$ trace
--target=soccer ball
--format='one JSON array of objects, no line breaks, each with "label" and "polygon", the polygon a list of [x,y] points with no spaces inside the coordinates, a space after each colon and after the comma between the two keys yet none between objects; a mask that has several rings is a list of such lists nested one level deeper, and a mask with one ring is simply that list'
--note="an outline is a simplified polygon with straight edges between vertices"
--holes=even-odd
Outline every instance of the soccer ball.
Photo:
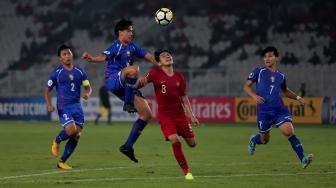
[{"label": "soccer ball", "polygon": [[160,8],[155,14],[155,19],[158,24],[165,26],[171,23],[173,19],[173,14],[171,10],[167,8]]}]

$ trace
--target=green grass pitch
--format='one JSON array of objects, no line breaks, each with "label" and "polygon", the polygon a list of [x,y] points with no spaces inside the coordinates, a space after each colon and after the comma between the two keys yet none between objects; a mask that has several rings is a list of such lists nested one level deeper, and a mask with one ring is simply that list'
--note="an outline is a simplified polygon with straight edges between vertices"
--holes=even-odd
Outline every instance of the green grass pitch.
[{"label": "green grass pitch", "polygon": [[[271,141],[266,145],[257,146],[255,155],[250,157],[247,153],[247,145],[249,136],[257,131],[256,125],[234,124],[206,124],[194,129],[197,136],[198,144],[196,148],[188,148],[183,141],[183,146],[191,171],[195,177],[195,181],[186,181],[173,156],[170,144],[164,140],[158,124],[152,123],[146,128],[135,146],[135,152],[140,163],[135,164],[124,156],[118,151],[119,146],[124,142],[131,128],[131,123],[115,123],[109,127],[102,122],[98,127],[89,122],[85,125],[78,147],[67,163],[75,168],[70,171],[64,171],[56,168],[56,163],[58,159],[51,156],[50,151],[51,139],[61,130],[61,126],[56,122],[31,122],[0,121],[0,188],[11,187],[49,187],[129,187],[146,188],[155,187],[166,188],[191,187],[195,188],[202,187],[259,187],[280,187],[302,187],[306,188],[315,187],[336,187],[336,125],[327,126],[315,125],[297,125],[295,131],[302,142],[306,153],[314,153],[315,157],[311,165],[305,170],[301,169],[300,164],[288,141],[280,134],[279,130],[272,128]],[[65,143],[63,142],[60,149],[63,149]]]}]

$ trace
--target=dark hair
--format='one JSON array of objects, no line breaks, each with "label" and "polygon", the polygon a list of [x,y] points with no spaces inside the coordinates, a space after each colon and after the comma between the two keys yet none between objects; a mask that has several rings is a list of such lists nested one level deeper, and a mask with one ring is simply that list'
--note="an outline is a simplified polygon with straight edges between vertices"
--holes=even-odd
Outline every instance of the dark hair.
[{"label": "dark hair", "polygon": [[167,50],[160,50],[162,51],[158,51],[154,52],[154,57],[157,62],[161,61],[160,60],[160,54],[164,52],[167,52],[171,54],[171,52]]},{"label": "dark hair", "polygon": [[71,47],[64,44],[62,44],[62,45],[58,47],[57,54],[59,57],[61,55],[61,51],[66,49],[70,49],[68,50],[72,51]]},{"label": "dark hair", "polygon": [[262,52],[262,56],[263,56],[268,52],[273,52],[276,57],[280,56],[279,55],[278,51],[275,47],[271,46],[269,46],[265,48]]},{"label": "dark hair", "polygon": [[114,33],[117,37],[119,35],[119,31],[121,31],[127,29],[128,29],[128,27],[133,25],[132,21],[131,20],[121,19],[122,20],[118,21],[114,29]]}]

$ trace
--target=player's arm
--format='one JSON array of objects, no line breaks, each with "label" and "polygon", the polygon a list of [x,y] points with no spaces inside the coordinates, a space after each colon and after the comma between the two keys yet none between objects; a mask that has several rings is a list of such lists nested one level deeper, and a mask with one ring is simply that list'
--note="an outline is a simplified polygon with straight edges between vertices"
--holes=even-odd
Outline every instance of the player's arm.
[{"label": "player's arm", "polygon": [[44,91],[44,95],[46,103],[47,103],[47,107],[49,112],[53,112],[55,109],[56,108],[52,105],[51,100],[51,94],[50,96],[51,91],[50,91],[49,87],[46,87]]},{"label": "player's arm", "polygon": [[302,106],[303,105],[305,104],[305,103],[303,98],[297,95],[291,90],[287,87],[285,88],[282,89],[282,90],[285,96],[289,98],[294,100],[298,100]]},{"label": "player's arm", "polygon": [[83,98],[86,100],[89,98],[92,92],[92,89],[88,80],[84,80],[82,83],[82,84],[84,88],[84,93]]},{"label": "player's arm", "polygon": [[160,67],[159,63],[157,62],[156,61],[153,55],[149,53],[147,53],[144,57],[144,58],[146,61],[151,63],[159,67]]},{"label": "player's arm", "polygon": [[182,105],[184,109],[185,110],[187,115],[190,119],[192,124],[196,126],[198,126],[200,124],[198,120],[192,110],[188,97],[185,95],[183,96],[181,96]]},{"label": "player's arm", "polygon": [[107,58],[107,55],[103,53],[100,53],[95,56],[92,55],[87,52],[84,52],[82,56],[83,59],[89,62],[105,62]]},{"label": "player's arm", "polygon": [[243,90],[244,88],[245,93],[255,100],[257,104],[261,104],[264,103],[264,98],[260,96],[259,96],[254,92],[252,88],[253,82],[252,80],[247,80],[244,85]]}]

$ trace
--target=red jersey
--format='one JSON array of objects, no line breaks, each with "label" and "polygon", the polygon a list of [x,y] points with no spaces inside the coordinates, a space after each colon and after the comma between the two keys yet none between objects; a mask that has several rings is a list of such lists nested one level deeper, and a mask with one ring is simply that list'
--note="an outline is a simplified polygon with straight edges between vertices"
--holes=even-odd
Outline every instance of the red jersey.
[{"label": "red jersey", "polygon": [[158,105],[158,112],[159,116],[164,114],[177,115],[185,115],[183,107],[181,101],[181,96],[186,96],[186,84],[184,78],[182,74],[178,72],[174,72],[173,76],[168,76],[163,70],[159,69],[153,69],[148,73],[147,78],[148,82],[153,82],[156,98]]}]

